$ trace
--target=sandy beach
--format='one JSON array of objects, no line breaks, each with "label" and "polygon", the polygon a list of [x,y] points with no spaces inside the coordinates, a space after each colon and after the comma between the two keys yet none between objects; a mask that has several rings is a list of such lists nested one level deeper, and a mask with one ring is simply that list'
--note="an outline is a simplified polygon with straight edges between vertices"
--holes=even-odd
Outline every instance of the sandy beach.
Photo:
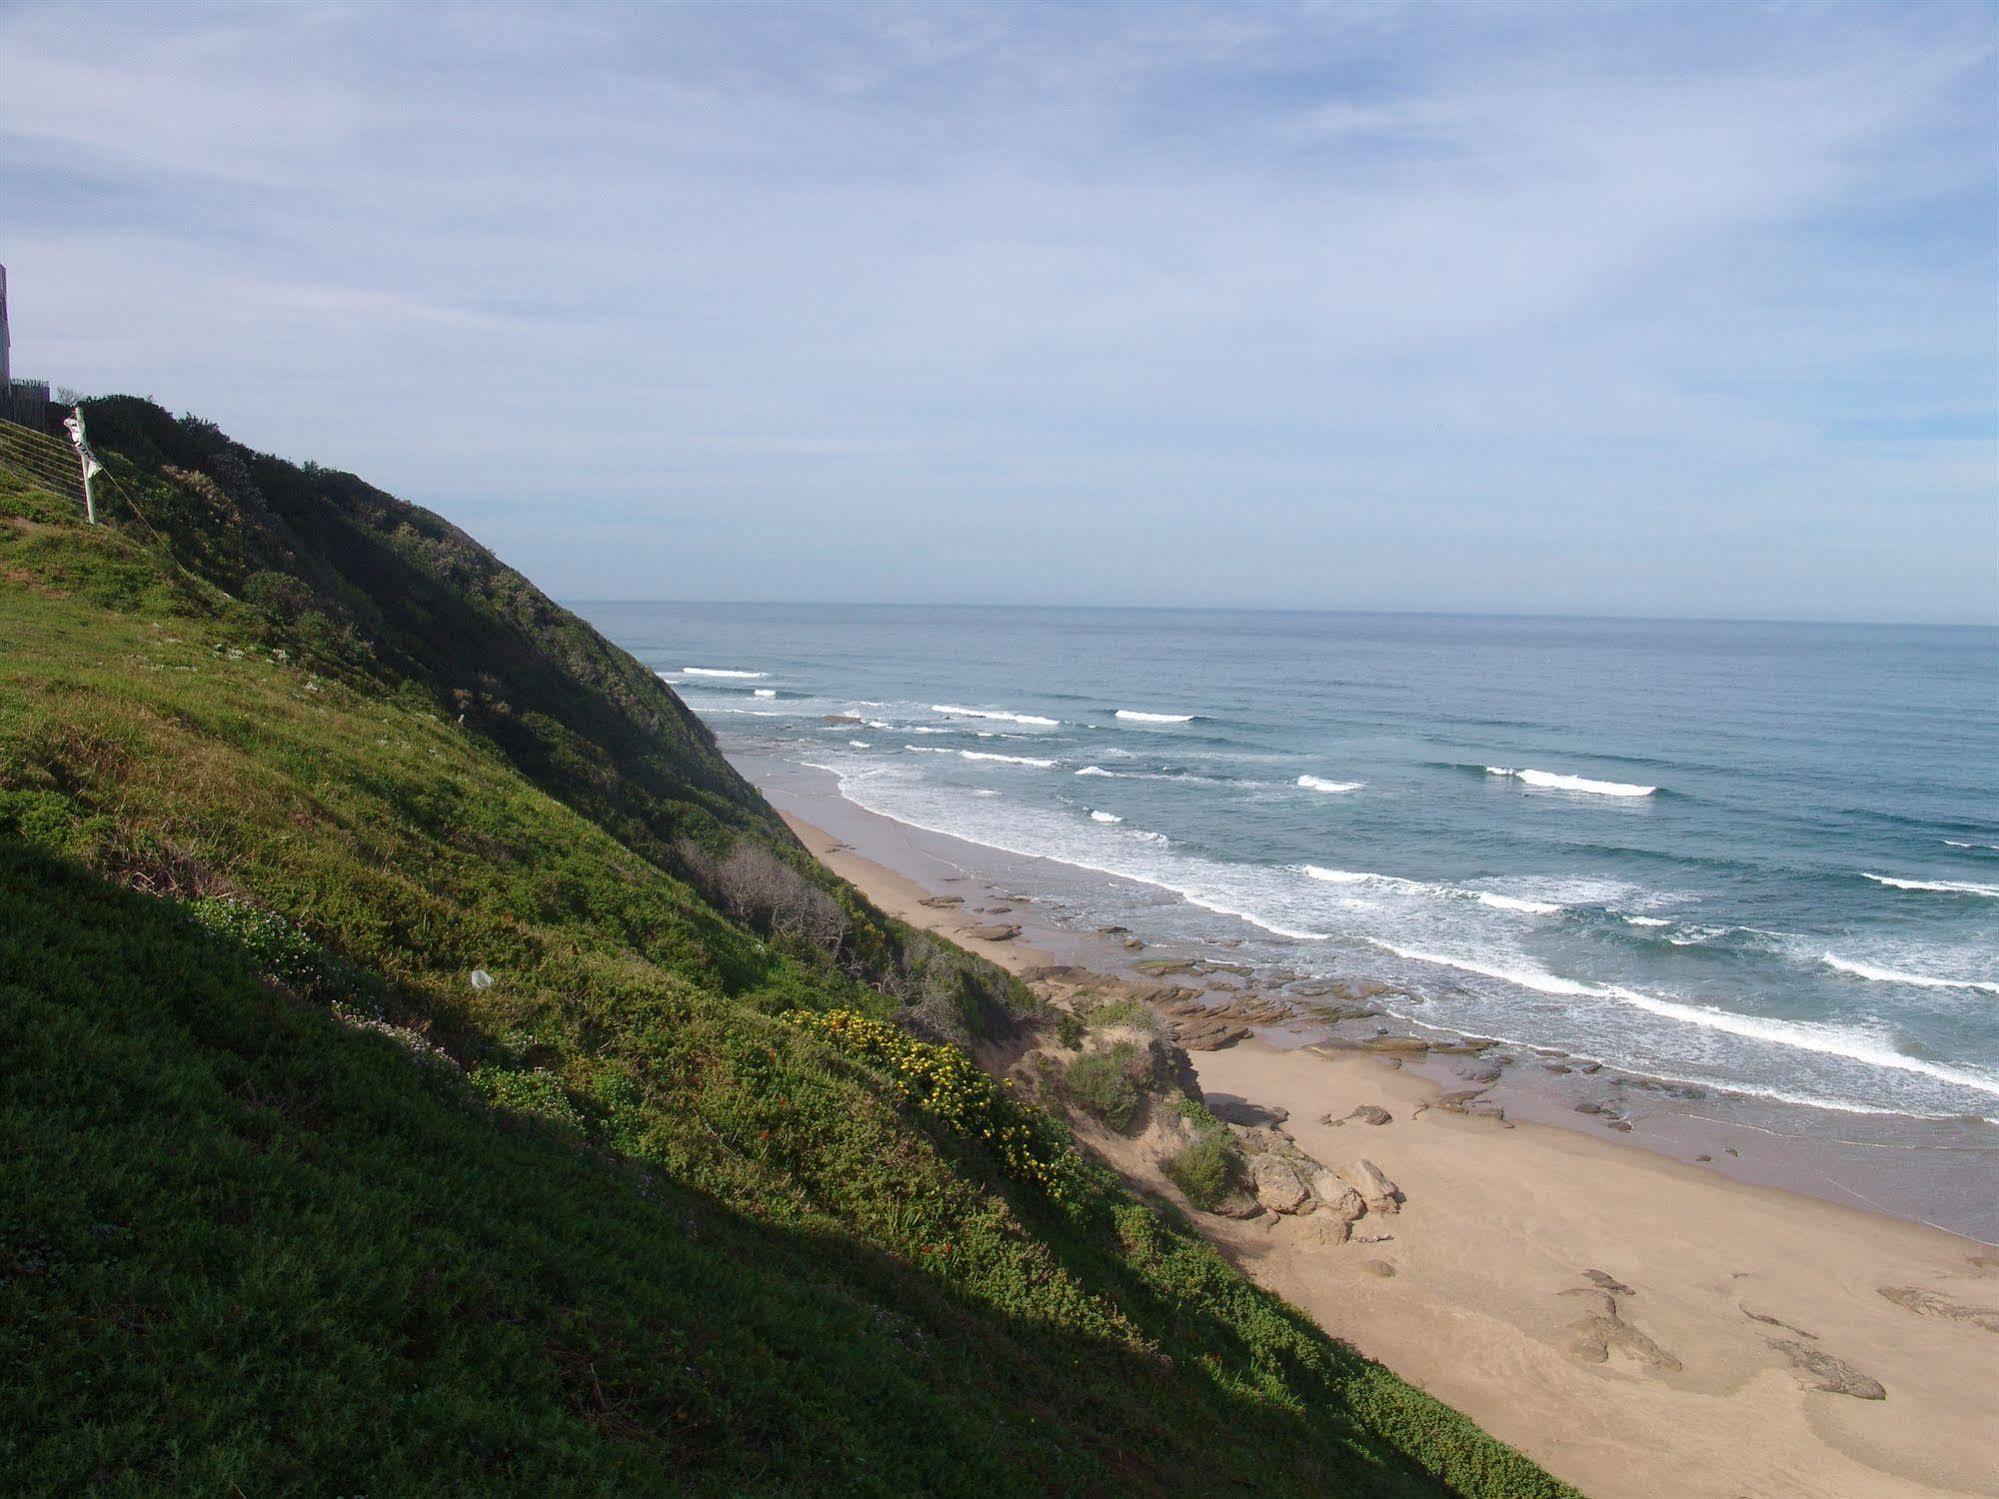
[{"label": "sandy beach", "polygon": [[[1999,1251],[1949,1232],[1773,1187],[1575,1128],[1440,1109],[1448,1082],[1395,1056],[1296,1044],[1295,1036],[1256,1028],[1231,1046],[1191,1056],[1202,1093],[1225,1115],[1278,1121],[1298,1150],[1331,1168],[1365,1157],[1392,1179],[1404,1199],[1392,1217],[1370,1213],[1338,1244],[1311,1218],[1267,1212],[1244,1222],[1187,1209],[1189,1218],[1245,1270],[1344,1338],[1594,1496],[1886,1496],[1999,1493]],[[892,914],[952,936],[1021,974],[1062,964],[1121,976],[1162,952],[1127,953],[1118,938],[1068,930],[1039,914],[1016,872],[1003,884],[981,874],[973,850],[829,799],[821,816],[838,834],[798,817],[799,798],[774,796],[812,852]],[[1144,1191],[1184,1206],[1151,1129],[1121,1137],[1083,1119],[1078,1135]],[[1021,930],[1004,941],[973,940],[965,929],[998,922]],[[1388,1113],[1375,1125],[1345,1117],[1364,1104]]]}]

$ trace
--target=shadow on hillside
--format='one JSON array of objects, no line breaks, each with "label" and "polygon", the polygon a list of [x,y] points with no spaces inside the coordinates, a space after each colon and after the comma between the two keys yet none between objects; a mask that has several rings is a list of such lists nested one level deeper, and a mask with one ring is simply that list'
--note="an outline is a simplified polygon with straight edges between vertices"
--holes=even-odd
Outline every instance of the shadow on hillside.
[{"label": "shadow on hillside", "polygon": [[[1051,1230],[1047,1237],[1070,1270],[1160,1341],[1201,1351],[1176,1363],[965,1300],[933,1277],[840,1232],[772,1224],[590,1148],[564,1128],[494,1115],[444,1069],[419,1067],[397,1041],[357,1030],[262,983],[248,955],[197,929],[172,907],[17,844],[0,840],[0,1149],[0,1350],[20,1376],[0,1383],[0,1486],[17,1493],[116,1482],[196,1488],[429,1491],[450,1487],[985,1493],[1004,1482],[1034,1491],[1439,1493],[1448,1491],[1330,1402],[1353,1358],[1250,1287],[1188,1280],[1177,1296],[1136,1277],[1105,1244]],[[1304,1405],[1253,1395],[1224,1375],[1273,1356],[1245,1341],[1281,1330],[1300,1332],[1326,1369],[1290,1369]],[[1514,1482],[1534,1471],[1474,1432],[1469,1470],[1492,1474],[1489,1492],[1555,1492]],[[1235,1327],[1200,1303],[1217,1294],[1262,1310]]]}]

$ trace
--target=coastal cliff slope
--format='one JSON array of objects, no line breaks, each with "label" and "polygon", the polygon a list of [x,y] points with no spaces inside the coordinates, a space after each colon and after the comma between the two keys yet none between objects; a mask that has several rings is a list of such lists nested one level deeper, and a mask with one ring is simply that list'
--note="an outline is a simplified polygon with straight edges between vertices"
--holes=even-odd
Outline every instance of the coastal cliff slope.
[{"label": "coastal cliff slope", "polygon": [[813,861],[665,684],[450,524],[347,475],[260,455],[142,400],[88,402],[108,525],[87,528],[70,501],[0,469],[0,1372],[0,1489],[47,1491],[991,1492],[1565,1494],[1532,1464],[1250,1284],[1172,1215],[1136,1198],[955,1050],[1019,1025],[1035,1001],[997,968],[884,915]]}]

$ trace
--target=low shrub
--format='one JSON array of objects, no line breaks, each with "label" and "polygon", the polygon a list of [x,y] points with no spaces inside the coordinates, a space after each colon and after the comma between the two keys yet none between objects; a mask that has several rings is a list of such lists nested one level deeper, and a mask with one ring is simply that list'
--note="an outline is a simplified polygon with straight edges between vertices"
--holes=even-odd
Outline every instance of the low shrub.
[{"label": "low shrub", "polygon": [[1202,1100],[1184,1096],[1176,1102],[1175,1108],[1180,1117],[1202,1130],[1219,1130],[1223,1128],[1223,1123]]},{"label": "low shrub", "polygon": [[1150,1068],[1146,1057],[1134,1043],[1121,1040],[1109,1048],[1079,1056],[1069,1063],[1063,1073],[1063,1089],[1073,1101],[1114,1130],[1124,1132],[1135,1121],[1144,1101],[1142,1082]]},{"label": "low shrub", "polygon": [[1147,1004],[1130,996],[1100,1002],[1083,1011],[1083,1018],[1091,1029],[1105,1029],[1117,1026],[1129,1027],[1150,1034],[1157,1034],[1161,1028],[1157,1013]]},{"label": "low shrub", "polygon": [[1214,1129],[1203,1134],[1169,1160],[1163,1169],[1192,1205],[1201,1210],[1211,1210],[1238,1187],[1239,1152],[1226,1129]]},{"label": "low shrub", "polygon": [[848,937],[849,919],[837,901],[760,843],[743,838],[728,854],[703,870],[719,905],[729,914],[778,940],[794,938],[822,951],[837,952]]},{"label": "low shrub", "polygon": [[844,1051],[881,1069],[901,1102],[992,1151],[1009,1177],[1038,1188],[1056,1202],[1068,1201],[1081,1189],[1081,1159],[1049,1120],[1009,1097],[1010,1082],[995,1081],[959,1048],[916,1040],[889,1023],[847,1008],[823,1012],[791,1011],[783,1019],[820,1035]]}]

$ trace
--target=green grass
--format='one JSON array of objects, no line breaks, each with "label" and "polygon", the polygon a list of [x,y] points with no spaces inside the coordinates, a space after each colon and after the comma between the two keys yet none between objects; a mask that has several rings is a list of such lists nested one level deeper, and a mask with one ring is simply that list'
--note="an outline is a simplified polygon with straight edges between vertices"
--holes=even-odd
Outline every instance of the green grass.
[{"label": "green grass", "polygon": [[[0,482],[0,1299],[0,1490],[139,1492],[937,1492],[1042,1491],[1557,1494],[1562,1489],[1454,1413],[1339,1345],[1074,1151],[1060,1126],[1003,1097],[939,1038],[1003,1030],[1031,1001],[992,966],[887,919],[811,862],[661,683],[453,529],[344,475],[280,464],[135,401],[92,405],[115,523],[136,499],[165,542],[131,523],[87,530],[47,496]],[[748,846],[838,904],[837,941],[801,934],[718,878]]]}]

